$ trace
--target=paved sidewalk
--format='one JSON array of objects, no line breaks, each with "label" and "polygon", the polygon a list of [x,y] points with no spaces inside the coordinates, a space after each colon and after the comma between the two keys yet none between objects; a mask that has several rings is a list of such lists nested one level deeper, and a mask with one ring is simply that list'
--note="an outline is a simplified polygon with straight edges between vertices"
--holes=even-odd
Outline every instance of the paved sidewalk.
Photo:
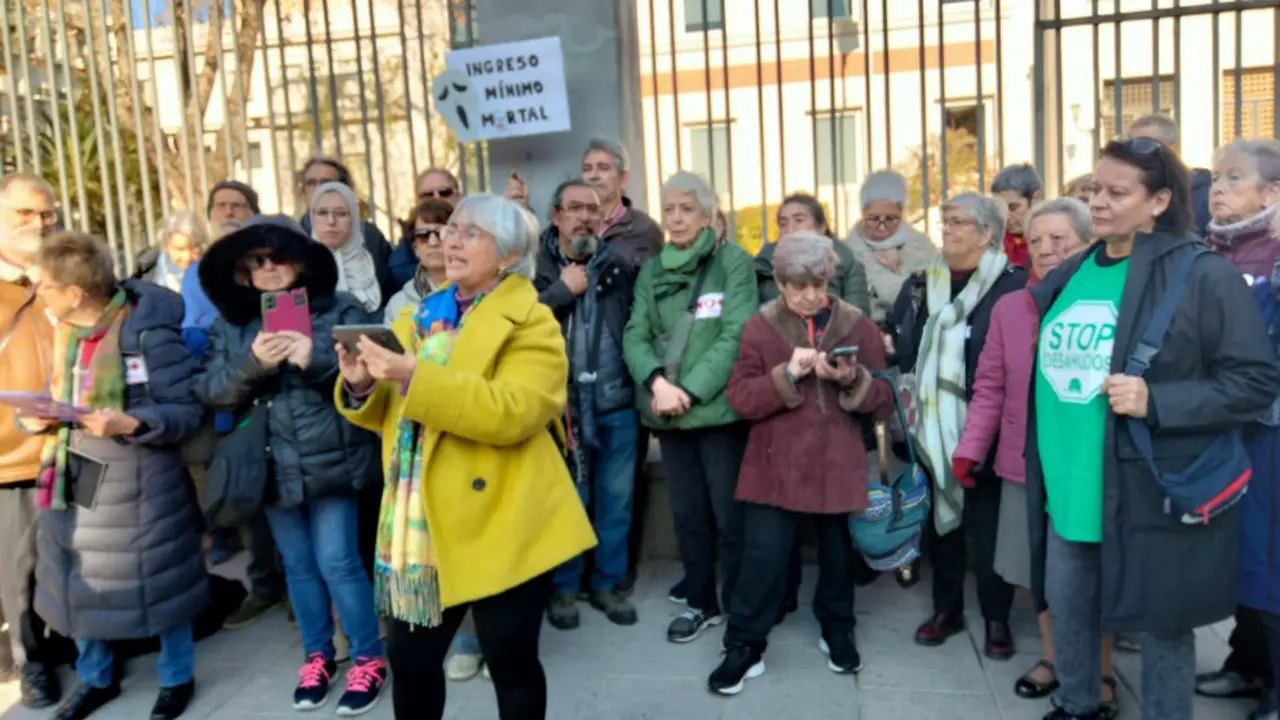
[{"label": "paved sidewalk", "polygon": [[[981,657],[981,618],[973,612],[968,618],[975,632],[956,637],[939,649],[919,648],[911,640],[915,626],[928,614],[928,578],[910,591],[901,591],[888,576],[858,593],[858,641],[865,669],[855,678],[830,673],[817,647],[817,626],[806,608],[775,629],[766,658],[769,670],[735,698],[714,697],[705,690],[705,678],[718,662],[720,629],[682,647],[665,641],[665,624],[679,610],[664,597],[679,570],[672,562],[646,565],[635,599],[642,619],[630,629],[614,626],[583,602],[581,628],[569,633],[546,628],[541,646],[549,680],[550,720],[829,720],[1040,720],[1049,704],[1020,699],[1012,693],[1013,681],[1035,661],[1038,643],[1028,601],[1022,597],[1014,619],[1020,655],[1002,664]],[[290,709],[289,700],[301,655],[298,636],[279,611],[246,630],[220,633],[198,645],[196,700],[184,718],[218,720],[299,717]],[[147,717],[157,689],[150,656],[131,662],[122,697],[94,716],[96,720],[136,720]],[[479,678],[466,683],[451,683],[446,717],[458,720],[496,720],[497,713],[490,683]],[[1120,653],[1117,660],[1122,680],[1123,718],[1140,718],[1133,692],[1140,681],[1137,656]],[[1215,668],[1226,654],[1226,626],[1201,630],[1199,668]],[[1197,700],[1196,720],[1244,720],[1251,704]],[[52,711],[31,712],[16,704],[16,685],[0,686],[0,720],[25,720],[51,717]],[[377,720],[392,719],[390,697],[366,717]],[[811,598],[815,569],[808,566],[802,598]],[[308,717],[332,717],[332,705]],[[978,606],[970,588],[969,607]]]}]

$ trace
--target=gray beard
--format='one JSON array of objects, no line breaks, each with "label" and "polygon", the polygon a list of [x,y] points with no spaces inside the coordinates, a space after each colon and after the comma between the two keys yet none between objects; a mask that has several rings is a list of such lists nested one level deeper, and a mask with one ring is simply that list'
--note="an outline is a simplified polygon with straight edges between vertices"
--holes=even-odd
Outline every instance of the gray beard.
[{"label": "gray beard", "polygon": [[29,262],[33,259],[40,249],[43,239],[41,231],[32,227],[18,230],[5,232],[0,237],[0,248],[14,260]]},{"label": "gray beard", "polygon": [[596,252],[598,245],[598,241],[596,237],[589,235],[585,236],[575,236],[570,239],[569,250],[570,254],[575,258],[582,258],[590,256]]}]

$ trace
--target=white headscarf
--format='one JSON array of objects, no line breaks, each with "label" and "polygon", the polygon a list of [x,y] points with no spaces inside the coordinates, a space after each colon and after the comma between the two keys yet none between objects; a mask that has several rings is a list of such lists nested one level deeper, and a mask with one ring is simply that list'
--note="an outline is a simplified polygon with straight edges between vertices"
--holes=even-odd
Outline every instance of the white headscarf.
[{"label": "white headscarf", "polygon": [[338,248],[332,249],[338,268],[338,280],[337,291],[349,293],[356,297],[367,311],[372,312],[381,306],[381,291],[373,258],[366,245],[363,233],[363,223],[360,216],[359,203],[353,191],[347,186],[339,182],[328,182],[318,187],[311,199],[312,237],[319,241],[316,231],[317,223],[315,212],[318,201],[327,193],[335,193],[343,198],[351,214],[351,228],[349,240]]}]

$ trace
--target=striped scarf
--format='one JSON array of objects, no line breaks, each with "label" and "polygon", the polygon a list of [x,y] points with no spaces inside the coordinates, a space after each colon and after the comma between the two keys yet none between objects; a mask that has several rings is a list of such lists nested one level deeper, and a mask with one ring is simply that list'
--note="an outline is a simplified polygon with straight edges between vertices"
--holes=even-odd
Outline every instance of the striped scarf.
[{"label": "striped scarf", "polygon": [[[442,616],[436,553],[430,536],[422,487],[424,435],[422,426],[403,417],[398,422],[382,500],[377,537],[377,557],[375,563],[375,595],[380,615],[391,617],[414,626],[434,627],[440,624]],[[483,296],[478,297],[462,312],[455,290],[449,289],[434,294],[422,300],[414,314],[415,327],[414,352],[419,361],[446,364],[457,336],[470,312],[479,304]]]},{"label": "striped scarf", "polygon": [[[55,400],[96,410],[107,409],[124,410],[126,378],[120,343],[121,333],[129,311],[126,293],[119,290],[107,306],[95,327],[79,328],[60,322],[56,325],[50,396]],[[43,509],[67,509],[67,482],[66,473],[71,426],[63,422],[47,439],[43,448],[38,479],[37,506]],[[85,343],[97,343],[85,372],[80,371]]]},{"label": "striped scarf", "polygon": [[945,535],[958,527],[962,517],[964,499],[962,490],[951,470],[951,458],[958,444],[967,417],[965,346],[969,330],[967,319],[1004,271],[1009,261],[1001,247],[996,244],[982,256],[976,271],[955,299],[951,299],[951,271],[940,257],[926,272],[926,300],[930,313],[925,325],[917,362],[917,416],[914,434],[922,463],[935,483],[934,520],[939,535]]}]

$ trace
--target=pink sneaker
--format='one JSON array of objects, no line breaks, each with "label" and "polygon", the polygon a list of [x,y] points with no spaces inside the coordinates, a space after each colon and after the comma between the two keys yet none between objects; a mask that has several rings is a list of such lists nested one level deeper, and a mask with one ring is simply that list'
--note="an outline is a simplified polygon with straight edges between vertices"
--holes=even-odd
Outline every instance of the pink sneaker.
[{"label": "pink sneaker", "polygon": [[310,655],[299,671],[299,681],[294,694],[293,709],[301,711],[314,710],[323,706],[327,701],[331,679],[338,669],[335,663],[326,659],[322,653],[317,652]]},{"label": "pink sneaker", "polygon": [[372,710],[376,705],[381,691],[385,684],[388,672],[386,662],[380,658],[356,658],[354,666],[346,673],[346,689],[338,704],[337,715],[346,717],[362,715]]}]

